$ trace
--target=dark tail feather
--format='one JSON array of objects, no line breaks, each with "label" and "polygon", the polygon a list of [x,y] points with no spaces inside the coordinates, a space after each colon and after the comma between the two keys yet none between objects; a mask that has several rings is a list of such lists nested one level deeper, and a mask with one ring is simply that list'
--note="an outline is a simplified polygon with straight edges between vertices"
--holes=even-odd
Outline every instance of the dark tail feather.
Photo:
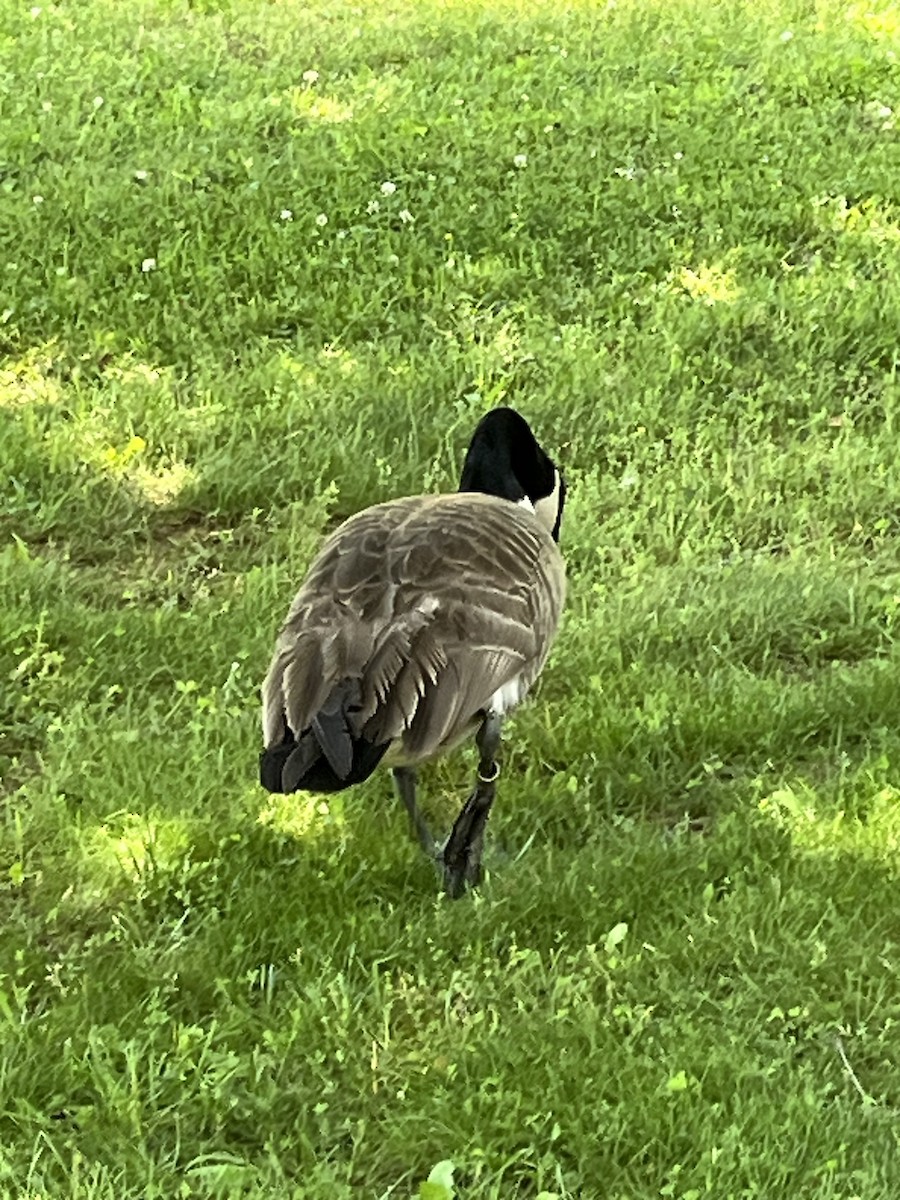
[{"label": "dark tail feather", "polygon": [[[352,770],[354,741],[348,717],[353,707],[354,691],[358,693],[358,683],[355,689],[347,683],[333,689],[325,703],[311,722],[311,729],[317,743],[338,779],[346,779]],[[357,702],[356,711],[360,708]]]},{"label": "dark tail feather", "polygon": [[[286,793],[296,790],[304,770],[298,770],[300,754],[312,739],[306,734],[299,745],[295,740],[292,733],[288,730],[282,743],[265,749],[260,756],[260,783],[267,791],[275,793]],[[313,758],[319,758],[318,748],[313,746]]]},{"label": "dark tail feather", "polygon": [[336,792],[365,780],[376,768],[389,747],[389,742],[374,744],[353,733],[349,719],[350,714],[358,710],[358,686],[346,681],[334,689],[308,729],[297,740],[285,722],[282,742],[264,749],[260,757],[260,783],[271,793],[288,793],[300,790],[329,793]]}]

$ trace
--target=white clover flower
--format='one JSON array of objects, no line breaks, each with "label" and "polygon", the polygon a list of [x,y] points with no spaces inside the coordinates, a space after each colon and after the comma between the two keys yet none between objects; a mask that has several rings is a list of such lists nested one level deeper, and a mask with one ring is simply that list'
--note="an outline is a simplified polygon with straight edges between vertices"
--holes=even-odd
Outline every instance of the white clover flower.
[{"label": "white clover flower", "polygon": [[328,216],[324,213],[320,213],[316,216],[315,221],[316,225],[320,227],[324,227],[328,222]]},{"label": "white clover flower", "polygon": [[394,253],[392,253],[387,256],[387,261],[389,265],[395,266],[399,264],[399,256]]},{"label": "white clover flower", "polygon": [[104,98],[98,95],[94,97],[93,103],[94,109],[99,109],[104,103]]},{"label": "white clover flower", "polygon": [[780,36],[780,41],[783,43],[788,43],[793,39],[794,35],[793,31],[788,29],[782,32]]},{"label": "white clover flower", "polygon": [[42,11],[41,7],[37,6],[30,7],[30,15],[33,19],[37,19],[41,15]]},{"label": "white clover flower", "polygon": [[676,151],[673,156],[674,161],[680,161],[685,157],[682,151]]},{"label": "white clover flower", "polygon": [[281,221],[285,222],[289,222],[293,220],[293,215],[292,210],[285,208],[280,211],[279,217]]},{"label": "white clover flower", "polygon": [[395,183],[389,180],[388,180],[381,183],[380,190],[383,196],[391,196],[396,192],[397,188]]},{"label": "white clover flower", "polygon": [[32,201],[34,205],[39,205],[44,202],[44,198],[41,194],[37,194],[32,197]]},{"label": "white clover flower", "polygon": [[893,109],[879,100],[873,100],[864,105],[864,111],[867,117],[878,124],[881,131],[888,131],[893,129],[895,125]]},{"label": "white clover flower", "polygon": [[142,169],[134,170],[133,176],[134,180],[141,183],[146,182],[149,177],[148,171]]},{"label": "white clover flower", "polygon": [[42,102],[41,108],[44,113],[48,113],[53,110],[53,106],[52,101],[46,100]]},{"label": "white clover flower", "polygon": [[366,206],[366,211],[368,215],[374,215],[380,211],[380,205],[378,199],[371,199]]},{"label": "white clover flower", "polygon": [[514,166],[518,169],[522,169],[526,167],[528,162],[527,155],[523,153],[514,155],[513,162]]},{"label": "white clover flower", "polygon": [[402,209],[399,214],[399,218],[402,223],[406,224],[414,222],[414,217],[408,209]]},{"label": "white clover flower", "polygon": [[143,260],[141,264],[141,271],[146,274],[156,269],[157,265],[156,259],[152,257],[148,257]]},{"label": "white clover flower", "polygon": [[303,82],[311,86],[318,82],[319,78],[319,72],[313,69],[309,69],[303,72],[302,77]]}]

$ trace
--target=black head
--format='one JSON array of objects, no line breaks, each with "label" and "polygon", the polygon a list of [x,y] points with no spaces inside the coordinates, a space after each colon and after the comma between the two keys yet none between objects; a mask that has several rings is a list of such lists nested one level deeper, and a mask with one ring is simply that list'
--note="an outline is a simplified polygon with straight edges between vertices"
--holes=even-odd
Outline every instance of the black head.
[{"label": "black head", "polygon": [[458,491],[463,492],[481,492],[503,498],[530,507],[558,542],[566,490],[565,483],[559,470],[538,443],[527,422],[519,413],[509,407],[498,407],[486,414],[477,426],[468,449]]}]

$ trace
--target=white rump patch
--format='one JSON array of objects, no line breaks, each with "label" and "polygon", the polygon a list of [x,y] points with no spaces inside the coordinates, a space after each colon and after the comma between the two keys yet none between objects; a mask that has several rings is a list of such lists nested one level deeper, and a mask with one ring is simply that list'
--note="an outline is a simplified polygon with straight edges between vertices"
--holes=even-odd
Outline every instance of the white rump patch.
[{"label": "white rump patch", "polygon": [[510,711],[518,705],[524,697],[526,689],[522,685],[522,675],[517,675],[496,691],[490,699],[490,708],[500,715]]}]

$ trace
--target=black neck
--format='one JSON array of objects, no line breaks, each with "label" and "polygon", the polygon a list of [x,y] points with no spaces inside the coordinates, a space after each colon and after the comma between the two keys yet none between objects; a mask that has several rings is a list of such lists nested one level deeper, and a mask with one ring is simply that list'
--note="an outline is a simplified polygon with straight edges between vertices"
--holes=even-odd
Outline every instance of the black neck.
[{"label": "black neck", "polygon": [[467,453],[458,490],[462,492],[478,491],[516,502],[527,497],[532,502],[551,493],[555,482],[555,469],[552,462],[539,446],[526,421],[512,409],[500,408],[488,413],[476,428]]}]

